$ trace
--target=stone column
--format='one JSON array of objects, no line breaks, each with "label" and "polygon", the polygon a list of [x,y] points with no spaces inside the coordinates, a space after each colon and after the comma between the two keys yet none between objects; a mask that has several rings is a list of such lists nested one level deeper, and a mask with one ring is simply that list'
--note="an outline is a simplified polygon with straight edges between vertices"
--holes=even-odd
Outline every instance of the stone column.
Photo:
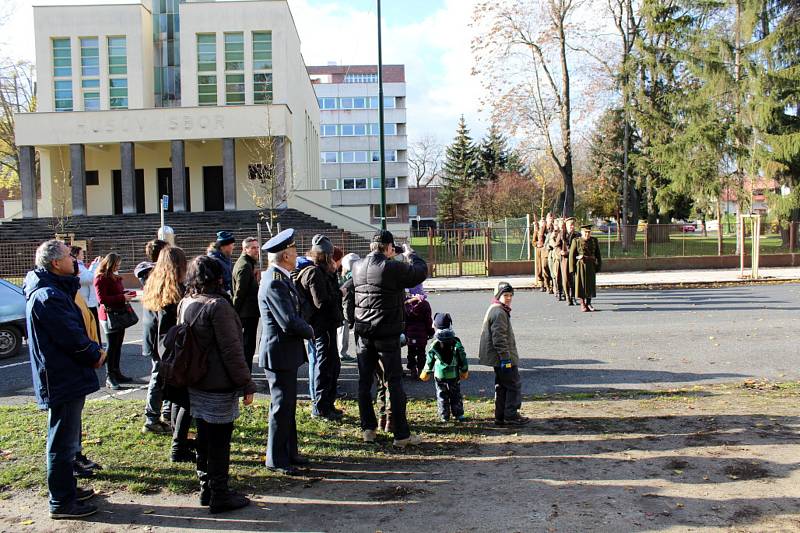
[{"label": "stone column", "polygon": [[183,140],[171,140],[171,147],[172,186],[172,203],[174,212],[182,212],[186,211],[187,200],[185,196],[186,189],[185,178],[185,145]]},{"label": "stone column", "polygon": [[232,210],[236,210],[236,170],[235,155],[235,138],[222,138],[223,166],[223,181],[224,203],[224,210],[228,211]]},{"label": "stone column", "polygon": [[121,167],[121,180],[122,206],[123,214],[134,214],[137,212],[136,205],[136,199],[135,158],[135,150],[133,142],[122,142],[120,145]]},{"label": "stone column", "polygon": [[35,146],[18,146],[20,169],[20,181],[22,201],[22,216],[25,218],[38,218],[38,206],[36,190],[35,151]]},{"label": "stone column", "polygon": [[72,216],[83,216],[87,214],[86,174],[85,155],[85,145],[81,144],[70,144],[71,177],[72,207]]}]

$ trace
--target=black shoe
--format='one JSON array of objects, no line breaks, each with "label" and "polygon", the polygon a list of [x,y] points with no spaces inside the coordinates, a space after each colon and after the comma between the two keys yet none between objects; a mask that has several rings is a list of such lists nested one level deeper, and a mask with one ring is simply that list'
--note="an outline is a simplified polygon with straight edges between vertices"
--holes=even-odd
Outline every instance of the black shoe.
[{"label": "black shoe", "polygon": [[76,490],[76,501],[81,502],[86,501],[90,499],[95,496],[95,492],[92,488],[88,488],[84,489],[85,488],[78,487]]},{"label": "black shoe", "polygon": [[131,377],[123,375],[122,373],[119,373],[117,377],[117,381],[120,383],[130,383],[134,380]]},{"label": "black shoe", "polygon": [[178,450],[172,450],[170,459],[172,463],[196,463],[196,455],[194,451],[187,449],[180,449]]},{"label": "black shoe", "polygon": [[267,470],[286,476],[302,476],[301,471],[291,466],[286,468],[280,467],[271,467],[267,466]]},{"label": "black shoe", "polygon": [[121,387],[116,377],[112,375],[108,375],[106,381],[106,387],[112,390],[119,390],[122,388]]},{"label": "black shoe", "polygon": [[574,306],[575,304],[575,302],[573,298],[569,298],[568,301],[568,306]]},{"label": "black shoe", "polygon": [[93,470],[101,470],[104,468],[95,462],[89,459],[82,453],[78,453],[76,456],[75,463],[79,466],[84,469]]},{"label": "black shoe", "polygon": [[73,473],[76,478],[92,478],[95,476],[95,472],[93,470],[81,467],[77,463],[73,463]]},{"label": "black shoe", "polygon": [[199,498],[201,506],[209,506],[210,504],[211,494],[208,475],[206,472],[200,471],[198,470],[197,472],[200,483],[200,493]]},{"label": "black shoe", "polygon": [[509,426],[522,426],[527,425],[530,421],[529,417],[519,416],[505,420],[504,425]]},{"label": "black shoe", "polygon": [[310,464],[310,460],[300,455],[296,455],[290,459],[291,463],[291,464],[301,466]]},{"label": "black shoe", "polygon": [[226,488],[222,491],[212,489],[209,500],[209,507],[210,513],[215,514],[234,510],[242,508],[250,504],[250,499]]},{"label": "black shoe", "polygon": [[505,425],[505,421],[501,419],[495,419],[494,422],[495,425],[499,426],[503,426]]},{"label": "black shoe", "polygon": [[95,514],[98,509],[96,506],[79,502],[75,502],[66,508],[55,510],[51,510],[49,514],[51,519],[74,519],[83,518]]}]

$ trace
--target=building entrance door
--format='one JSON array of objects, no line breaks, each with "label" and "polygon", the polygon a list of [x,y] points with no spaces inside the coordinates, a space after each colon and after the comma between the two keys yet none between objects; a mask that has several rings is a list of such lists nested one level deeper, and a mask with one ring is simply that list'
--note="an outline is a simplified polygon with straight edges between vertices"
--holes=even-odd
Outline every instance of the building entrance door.
[{"label": "building entrance door", "polygon": [[224,205],[223,170],[223,166],[203,166],[203,183],[204,189],[203,193],[204,201],[204,211],[224,211]]},{"label": "building entrance door", "polygon": [[[145,213],[144,169],[135,169],[135,192],[136,212],[140,214]],[[113,194],[113,214],[123,214],[122,204],[121,169],[112,170]]]},{"label": "building entrance door", "polygon": [[[157,202],[159,206],[162,195],[167,195],[170,197],[168,211],[172,213],[173,209],[172,168],[158,168],[157,171],[158,193]],[[189,167],[185,167],[185,194],[186,212],[191,211],[190,178],[190,174]]]}]

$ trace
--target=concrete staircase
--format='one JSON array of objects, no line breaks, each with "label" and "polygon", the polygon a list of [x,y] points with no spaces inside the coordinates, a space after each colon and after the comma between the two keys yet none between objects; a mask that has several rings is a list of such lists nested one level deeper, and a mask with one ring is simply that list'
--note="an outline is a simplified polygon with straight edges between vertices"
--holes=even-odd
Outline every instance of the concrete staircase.
[{"label": "concrete staircase", "polygon": [[[143,258],[145,242],[155,238],[160,224],[160,217],[156,214],[136,214],[132,215],[119,215],[74,217],[67,220],[61,233],[74,234],[75,240],[86,241],[88,258],[114,251],[121,254],[123,258],[122,271],[129,271]],[[241,253],[240,243],[245,237],[256,236],[256,228],[259,216],[257,211],[225,211],[227,212],[166,213],[165,223],[175,231],[177,245],[182,247],[189,257],[204,254],[209,243],[215,239],[216,232],[220,230],[232,231],[237,240],[235,258]],[[13,277],[22,275],[32,267],[35,247],[43,241],[54,236],[58,221],[50,218],[18,219],[0,225],[0,277]],[[350,233],[330,224],[294,209],[286,209],[281,211],[277,221],[281,229],[295,228],[299,253],[304,253],[310,246],[312,235],[319,233],[329,236],[335,245],[341,247],[346,253],[353,252],[363,256],[369,251],[369,236]],[[266,241],[270,236],[265,224],[262,224],[262,241]]]}]

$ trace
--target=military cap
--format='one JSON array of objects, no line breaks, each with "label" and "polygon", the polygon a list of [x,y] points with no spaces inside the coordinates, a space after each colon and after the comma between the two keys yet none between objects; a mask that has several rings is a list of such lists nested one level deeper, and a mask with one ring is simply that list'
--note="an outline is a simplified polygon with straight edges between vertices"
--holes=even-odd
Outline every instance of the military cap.
[{"label": "military cap", "polygon": [[294,244],[294,236],[295,230],[291,228],[282,231],[273,237],[262,246],[262,250],[263,250],[269,253],[276,253],[284,250]]},{"label": "military cap", "polygon": [[222,246],[235,243],[235,239],[234,236],[231,232],[223,230],[216,233],[216,243],[218,246]]},{"label": "military cap", "polygon": [[573,221],[574,223],[576,220],[576,218],[574,217],[569,217],[565,219],[565,222]]},{"label": "military cap", "polygon": [[589,230],[593,229],[593,224],[586,224],[579,227],[582,230]]}]

